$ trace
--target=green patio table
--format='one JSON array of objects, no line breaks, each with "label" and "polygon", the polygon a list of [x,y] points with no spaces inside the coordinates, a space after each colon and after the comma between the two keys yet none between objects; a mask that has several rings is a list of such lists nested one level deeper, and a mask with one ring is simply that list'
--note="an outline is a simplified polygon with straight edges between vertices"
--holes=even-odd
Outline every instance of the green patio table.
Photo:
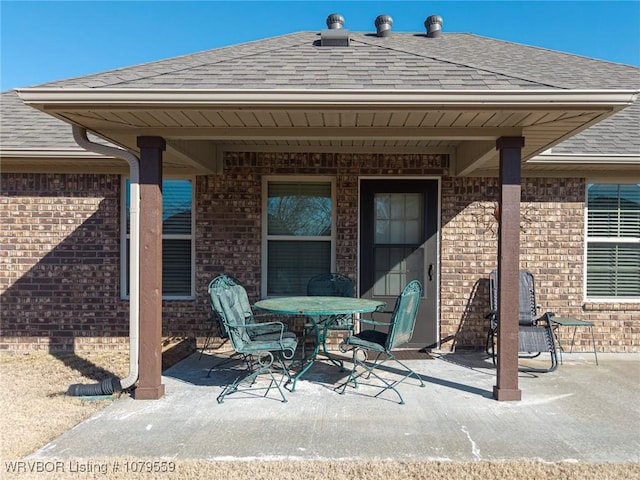
[{"label": "green patio table", "polygon": [[321,331],[316,320],[320,317],[329,316],[369,313],[385,309],[386,303],[374,300],[360,298],[325,296],[295,296],[293,297],[275,297],[255,302],[255,308],[275,314],[306,316],[313,322],[316,336],[316,344],[312,353],[302,360],[303,368],[294,378],[291,391],[295,390],[297,380],[303,376],[315,362],[322,340]]}]

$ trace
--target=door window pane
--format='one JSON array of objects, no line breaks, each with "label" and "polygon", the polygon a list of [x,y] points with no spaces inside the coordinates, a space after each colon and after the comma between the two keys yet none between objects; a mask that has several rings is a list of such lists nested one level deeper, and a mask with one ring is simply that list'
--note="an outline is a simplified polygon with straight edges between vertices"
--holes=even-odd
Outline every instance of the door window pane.
[{"label": "door window pane", "polygon": [[375,243],[396,244],[414,244],[420,242],[422,230],[423,195],[419,193],[378,193],[374,197],[376,215],[375,220]]},{"label": "door window pane", "polygon": [[424,248],[407,247],[403,248],[397,247],[375,247],[374,254],[374,262],[375,266],[374,271],[375,278],[373,290],[373,294],[377,296],[396,296],[400,294],[402,290],[411,280],[420,280],[421,282],[424,262]]}]

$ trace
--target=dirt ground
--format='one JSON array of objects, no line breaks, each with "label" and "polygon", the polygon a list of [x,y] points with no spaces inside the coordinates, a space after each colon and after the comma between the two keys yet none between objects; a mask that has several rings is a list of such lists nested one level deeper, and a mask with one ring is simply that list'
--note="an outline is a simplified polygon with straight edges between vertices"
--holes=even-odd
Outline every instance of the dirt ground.
[{"label": "dirt ground", "polygon": [[525,479],[548,480],[555,479],[605,480],[640,479],[640,464],[586,464],[564,463],[553,464],[529,461],[511,462],[423,462],[267,461],[227,462],[202,460],[172,462],[165,459],[111,458],[52,462],[40,462],[23,458],[117,399],[117,395],[110,399],[98,401],[87,401],[64,395],[68,386],[75,383],[96,383],[112,374],[124,378],[128,373],[128,352],[107,352],[77,355],[55,355],[36,352],[28,354],[16,354],[0,353],[0,407],[3,413],[0,417],[0,478],[15,479],[66,478],[143,479],[161,478],[192,479],[212,478],[221,479],[284,480],[313,479],[352,480],[356,479],[379,480],[423,480],[448,478],[463,479]]}]

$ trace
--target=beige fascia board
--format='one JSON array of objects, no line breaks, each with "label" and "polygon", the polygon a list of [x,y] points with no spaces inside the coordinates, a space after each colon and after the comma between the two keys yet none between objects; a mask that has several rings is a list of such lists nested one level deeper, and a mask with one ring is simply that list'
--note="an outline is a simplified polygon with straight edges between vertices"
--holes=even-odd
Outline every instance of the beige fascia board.
[{"label": "beige fascia board", "polygon": [[[473,127],[469,128],[457,127],[372,127],[368,126],[360,127],[301,127],[144,127],[138,128],[146,135],[157,135],[170,139],[193,140],[214,140],[218,141],[244,139],[259,140],[285,140],[289,139],[322,140],[329,138],[345,140],[378,140],[382,138],[397,140],[440,140],[445,141],[478,140],[495,139],[501,136],[518,136],[522,134],[522,129],[515,127]],[[108,131],[113,133],[130,132],[131,128],[113,128]]]},{"label": "beige fascia board", "polygon": [[214,107],[218,108],[243,106],[260,107],[309,107],[313,106],[325,108],[408,107],[488,109],[495,108],[526,108],[542,107],[554,109],[578,108],[611,109],[620,109],[635,102],[640,90],[437,90],[388,90],[360,89],[356,90],[340,89],[311,90],[305,89],[247,89],[225,90],[185,89],[107,89],[75,88],[71,89],[53,88],[24,88],[16,90],[23,102],[46,111],[61,108],[131,108],[135,107],[158,108],[175,107],[190,108]]},{"label": "beige fascia board", "polygon": [[523,178],[583,178],[597,177],[603,180],[607,180],[613,183],[622,183],[627,181],[635,183],[640,182],[640,177],[637,173],[636,167],[631,167],[627,165],[618,165],[609,167],[605,170],[596,169],[592,170],[572,168],[570,166],[560,169],[547,171],[543,170],[528,170],[523,167],[522,174]]},{"label": "beige fascia board", "polygon": [[55,164],[45,164],[41,162],[36,164],[30,163],[19,162],[15,159],[10,159],[5,162],[4,159],[0,172],[5,173],[21,174],[23,173],[46,174],[85,174],[128,175],[129,172],[126,164],[120,167],[114,166],[90,165],[75,165],[67,164],[63,165]]},{"label": "beige fascia board", "polygon": [[613,154],[609,155],[597,154],[541,154],[528,160],[527,163],[534,164],[600,164],[623,165],[640,165],[640,154]]},{"label": "beige fascia board", "polygon": [[120,159],[114,157],[81,150],[65,149],[5,149],[0,151],[0,171],[7,173],[77,173],[122,174],[128,172],[128,168],[123,160],[120,166]]},{"label": "beige fascia board", "polygon": [[113,157],[102,155],[82,150],[58,149],[6,149],[0,150],[0,158],[25,159],[33,158],[44,159],[51,159],[55,160],[60,159],[65,159],[76,160],[89,159],[93,160],[100,159],[113,159]]}]

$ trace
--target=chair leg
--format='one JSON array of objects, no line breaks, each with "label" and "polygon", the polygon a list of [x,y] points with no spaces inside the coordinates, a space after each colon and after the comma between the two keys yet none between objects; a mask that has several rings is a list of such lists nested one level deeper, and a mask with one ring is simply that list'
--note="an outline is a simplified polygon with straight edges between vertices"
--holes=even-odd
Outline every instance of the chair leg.
[{"label": "chair leg", "polygon": [[199,360],[202,358],[204,351],[208,348],[210,344],[213,340],[213,336],[214,326],[213,320],[212,318],[209,322],[209,327],[205,341],[200,351]]},{"label": "chair leg", "polygon": [[[357,379],[362,374],[356,374],[357,369],[360,362],[357,358],[358,353],[362,352],[366,360],[366,353],[364,350],[356,348],[352,348],[352,361],[353,367],[346,380],[342,383],[338,385],[335,389],[340,394],[344,394],[347,386],[349,383],[353,382],[354,388],[358,388]],[[340,349],[345,353],[349,350],[345,347],[343,351],[344,344],[341,344]]]},{"label": "chair leg", "polygon": [[492,361],[495,366],[496,364],[496,345],[495,340],[496,334],[496,330],[490,327],[487,337],[486,341],[485,348],[486,353],[492,357]]},{"label": "chair leg", "polygon": [[[274,360],[274,355],[270,352],[266,352],[266,355],[264,354],[258,358],[257,362],[259,367],[244,377],[238,376],[233,383],[225,387],[216,400],[220,404],[224,402],[224,398],[228,395],[236,392],[241,384],[246,383],[253,385],[259,376],[263,374],[268,373],[271,379],[270,383],[266,390],[265,395],[266,396],[274,384],[277,388],[282,398],[282,402],[285,403],[288,401],[283,392],[278,381],[276,379],[271,368]],[[283,367],[289,379],[291,378],[289,372],[281,358],[279,358],[279,362]],[[268,358],[266,362],[262,359]]]},{"label": "chair leg", "polygon": [[[366,374],[367,379],[373,376],[381,382],[384,386],[380,392],[374,396],[377,397],[387,390],[392,390],[398,395],[400,404],[405,404],[404,399],[396,387],[410,377],[413,376],[420,382],[420,387],[425,387],[423,380],[415,371],[399,360],[393,354],[386,354],[386,357],[379,361],[381,357],[382,352],[378,352],[375,360],[370,365],[366,363],[366,353],[363,349],[355,348],[353,355],[353,368],[349,376],[346,381],[336,387],[340,394],[344,394],[349,383],[353,382],[354,388],[358,388],[358,384],[357,379]],[[408,372],[400,379],[392,382],[377,374],[374,370],[388,360],[393,360],[403,367]],[[358,365],[364,369],[359,373],[356,372]],[[363,355],[363,360],[357,358],[360,351]]]},{"label": "chair leg", "polygon": [[258,376],[268,372],[272,380],[265,394],[266,395],[274,382],[277,385],[284,402],[286,402],[286,399],[283,394],[270,369],[261,367],[250,374],[244,377],[241,376],[237,377],[233,383],[225,387],[221,393],[217,398],[217,403],[223,403],[226,396],[237,391],[239,386],[244,383],[251,385],[254,384]]},{"label": "chair leg", "polygon": [[550,373],[556,370],[558,366],[558,362],[557,357],[554,353],[550,353],[551,359],[550,358],[551,364],[549,368],[544,368],[522,367],[517,368],[520,372],[531,373]]},{"label": "chair leg", "polygon": [[[205,341],[202,348],[200,349],[199,360],[201,360],[205,350],[207,350],[212,342],[214,337],[213,333],[214,329],[214,325],[212,321],[211,323]],[[207,374],[207,378],[210,376],[211,372],[214,368],[219,368],[226,364],[231,362],[236,357],[240,355],[237,353],[235,353],[229,357],[229,358],[218,364],[211,367]],[[228,337],[226,338],[223,337],[224,339],[218,347],[212,350],[216,351],[220,349],[229,341]],[[245,359],[245,357],[242,358]]]},{"label": "chair leg", "polygon": [[[555,336],[551,325],[549,324],[543,327],[533,327],[536,328],[544,328],[544,333],[546,345],[546,349],[544,351],[550,353],[550,364],[549,368],[519,367],[519,371],[531,373],[549,373],[555,371],[558,366],[558,356],[555,341]],[[538,350],[537,354],[526,358],[534,358],[544,352]]]}]

